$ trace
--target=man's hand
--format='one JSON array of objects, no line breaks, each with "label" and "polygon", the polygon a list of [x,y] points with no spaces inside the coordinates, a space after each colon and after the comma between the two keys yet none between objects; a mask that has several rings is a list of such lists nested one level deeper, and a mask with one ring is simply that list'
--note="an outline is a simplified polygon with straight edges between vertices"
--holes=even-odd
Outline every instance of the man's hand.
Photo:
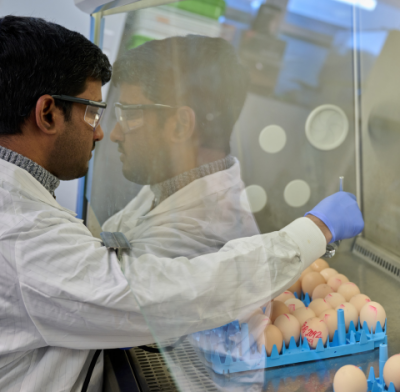
[{"label": "man's hand", "polygon": [[[315,222],[322,231],[327,239],[328,243],[353,237],[361,233],[364,227],[364,221],[360,210],[357,203],[356,198],[353,194],[341,191],[330,196],[321,201],[314,209],[304,215]],[[331,235],[330,237],[326,232],[327,228]]]},{"label": "man's hand", "polygon": [[327,244],[331,242],[332,238],[332,235],[329,229],[323,221],[313,215],[308,214],[310,215],[305,216],[310,219],[319,227],[326,239]]}]

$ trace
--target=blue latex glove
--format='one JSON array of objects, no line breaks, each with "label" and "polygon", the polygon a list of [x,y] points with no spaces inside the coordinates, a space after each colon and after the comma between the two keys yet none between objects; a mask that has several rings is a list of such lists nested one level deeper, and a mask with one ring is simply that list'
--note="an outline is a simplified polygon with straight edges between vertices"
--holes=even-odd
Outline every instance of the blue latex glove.
[{"label": "blue latex glove", "polygon": [[311,214],[323,221],[330,231],[332,235],[332,242],[349,238],[351,238],[359,234],[364,229],[364,221],[360,210],[356,201],[356,197],[350,193],[341,191],[330,196],[324,199],[315,207],[304,216]]}]

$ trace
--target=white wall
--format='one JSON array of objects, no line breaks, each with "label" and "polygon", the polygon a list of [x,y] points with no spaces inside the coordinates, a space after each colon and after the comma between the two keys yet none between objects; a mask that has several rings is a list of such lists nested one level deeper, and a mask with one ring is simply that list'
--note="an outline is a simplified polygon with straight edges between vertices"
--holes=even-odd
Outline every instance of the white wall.
[{"label": "white wall", "polygon": [[[0,17],[11,14],[21,16],[25,16],[40,17],[52,22],[57,23],[69,29],[77,31],[89,38],[90,34],[90,16],[79,10],[74,4],[74,0],[0,0]],[[71,210],[76,211],[78,184],[78,180],[65,182],[63,181],[56,192],[57,201],[63,206]]]}]

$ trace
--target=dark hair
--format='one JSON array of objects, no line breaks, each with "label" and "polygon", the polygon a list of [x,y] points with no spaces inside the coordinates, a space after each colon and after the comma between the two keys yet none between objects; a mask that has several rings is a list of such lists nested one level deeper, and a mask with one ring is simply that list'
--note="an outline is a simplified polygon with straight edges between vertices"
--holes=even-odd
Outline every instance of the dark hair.
[{"label": "dark hair", "polygon": [[[21,133],[21,127],[33,110],[39,97],[45,94],[62,94],[74,96],[78,95],[84,91],[87,79],[91,78],[101,81],[103,85],[111,79],[111,66],[107,58],[99,48],[79,33],[71,31],[59,25],[38,18],[7,16],[0,20],[0,135],[8,135]],[[56,100],[56,105],[62,108],[67,121],[70,117],[72,103]]]},{"label": "dark hair", "polygon": [[246,96],[248,81],[247,74],[239,62],[233,47],[223,39],[192,35],[184,37],[173,37],[162,40],[149,41],[142,45],[125,53],[114,65],[113,82],[116,86],[125,83],[141,86],[147,98],[154,102],[174,106],[186,105],[192,108],[196,114],[196,125],[203,146],[223,148],[228,153],[230,149],[230,135],[242,109]]}]

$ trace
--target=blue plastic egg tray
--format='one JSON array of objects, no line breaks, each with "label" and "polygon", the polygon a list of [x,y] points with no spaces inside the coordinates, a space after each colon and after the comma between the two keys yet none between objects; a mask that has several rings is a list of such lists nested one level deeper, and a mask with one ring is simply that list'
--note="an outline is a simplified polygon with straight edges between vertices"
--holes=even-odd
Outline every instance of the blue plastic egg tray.
[{"label": "blue plastic egg tray", "polygon": [[372,392],[383,392],[381,391],[396,392],[393,382],[392,384],[391,382],[389,388],[386,387],[383,378],[383,372],[384,366],[388,358],[388,349],[387,344],[381,344],[379,348],[379,377],[375,377],[374,368],[371,366],[368,379],[368,390]]},{"label": "blue plastic egg tray", "polygon": [[[338,328],[335,332],[332,340],[325,343],[320,339],[315,349],[309,347],[307,339],[300,338],[297,344],[292,336],[287,348],[284,341],[281,353],[279,353],[275,344],[269,357],[263,345],[260,353],[248,330],[248,326],[245,322],[240,326],[238,320],[221,327],[196,333],[191,335],[194,344],[198,348],[207,364],[218,374],[236,373],[251,370],[262,369],[317,360],[331,358],[373,350],[381,345],[387,343],[387,320],[383,328],[378,321],[375,332],[369,329],[366,323],[356,326],[351,322],[347,334],[344,319],[344,313],[343,309],[338,309]],[[311,302],[307,295],[301,299],[306,306]]]}]

